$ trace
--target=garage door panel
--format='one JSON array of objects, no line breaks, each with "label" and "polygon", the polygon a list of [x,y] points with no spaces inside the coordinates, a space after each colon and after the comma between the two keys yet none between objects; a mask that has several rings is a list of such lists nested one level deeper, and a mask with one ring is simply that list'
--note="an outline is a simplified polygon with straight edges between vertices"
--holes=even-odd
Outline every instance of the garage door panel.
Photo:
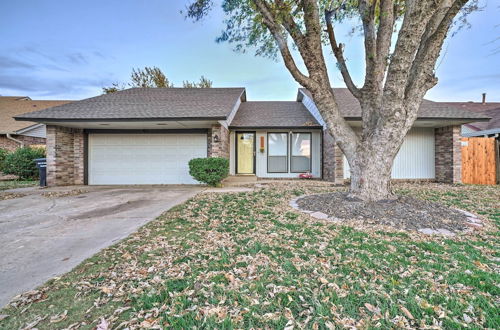
[{"label": "garage door panel", "polygon": [[194,158],[207,157],[207,134],[184,134],[180,135],[156,134],[91,134],[89,138],[89,184],[189,184],[198,183],[189,174],[188,161]]}]

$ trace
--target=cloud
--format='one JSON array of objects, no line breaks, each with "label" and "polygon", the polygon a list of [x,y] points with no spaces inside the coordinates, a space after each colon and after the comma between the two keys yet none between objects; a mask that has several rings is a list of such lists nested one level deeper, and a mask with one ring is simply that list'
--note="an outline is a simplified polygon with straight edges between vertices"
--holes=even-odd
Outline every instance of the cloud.
[{"label": "cloud", "polygon": [[111,85],[110,81],[102,70],[102,62],[107,60],[106,56],[97,50],[82,51],[76,50],[57,53],[55,49],[49,52],[30,46],[3,51],[0,57],[0,86],[1,94],[20,94],[34,96],[61,97],[66,99],[70,96],[78,98],[94,95],[100,91],[103,86]]}]

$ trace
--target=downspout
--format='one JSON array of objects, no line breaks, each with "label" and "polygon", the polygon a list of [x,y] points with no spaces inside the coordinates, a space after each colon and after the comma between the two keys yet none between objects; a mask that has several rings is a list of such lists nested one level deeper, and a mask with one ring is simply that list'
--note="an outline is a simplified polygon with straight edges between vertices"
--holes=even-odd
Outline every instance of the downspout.
[{"label": "downspout", "polygon": [[11,133],[6,133],[6,135],[7,139],[8,139],[20,144],[21,149],[22,148],[24,147],[24,143],[21,141],[16,139],[11,136]]}]

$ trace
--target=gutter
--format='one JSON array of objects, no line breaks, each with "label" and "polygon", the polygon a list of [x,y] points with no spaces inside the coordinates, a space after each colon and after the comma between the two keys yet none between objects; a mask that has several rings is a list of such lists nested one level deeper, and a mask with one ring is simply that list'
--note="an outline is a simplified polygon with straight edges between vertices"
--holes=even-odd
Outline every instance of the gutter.
[{"label": "gutter", "polygon": [[6,133],[6,135],[7,139],[11,140],[21,145],[19,146],[22,148],[24,147],[24,143],[21,141],[16,139],[11,136],[11,133]]}]

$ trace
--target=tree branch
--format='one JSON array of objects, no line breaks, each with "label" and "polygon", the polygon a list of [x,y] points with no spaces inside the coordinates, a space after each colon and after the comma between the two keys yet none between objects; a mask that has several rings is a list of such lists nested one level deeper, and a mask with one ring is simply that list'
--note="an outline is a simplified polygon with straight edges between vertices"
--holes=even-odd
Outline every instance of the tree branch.
[{"label": "tree branch", "polygon": [[333,14],[333,11],[325,11],[325,19],[327,28],[327,32],[332,51],[337,60],[341,74],[346,85],[349,90],[358,100],[361,96],[361,92],[355,85],[350,74],[348,69],[346,63],[343,53],[343,49],[342,44],[338,45],[336,39],[331,19],[331,15]]},{"label": "tree branch", "polygon": [[434,74],[434,70],[435,64],[440,54],[442,47],[454,18],[467,2],[467,0],[456,0],[450,4],[443,3],[443,7],[436,11],[427,25],[426,29],[412,65],[405,90],[405,98],[423,97],[427,91],[437,83],[437,79]]},{"label": "tree branch", "polygon": [[296,81],[300,83],[303,87],[309,88],[314,83],[312,79],[301,72],[297,66],[288,46],[287,39],[283,34],[279,25],[275,21],[275,19],[270,9],[264,1],[260,0],[254,0],[255,6],[256,4],[258,10],[261,14],[263,18],[263,22],[269,30],[275,39],[285,64],[285,65],[292,75]]}]

